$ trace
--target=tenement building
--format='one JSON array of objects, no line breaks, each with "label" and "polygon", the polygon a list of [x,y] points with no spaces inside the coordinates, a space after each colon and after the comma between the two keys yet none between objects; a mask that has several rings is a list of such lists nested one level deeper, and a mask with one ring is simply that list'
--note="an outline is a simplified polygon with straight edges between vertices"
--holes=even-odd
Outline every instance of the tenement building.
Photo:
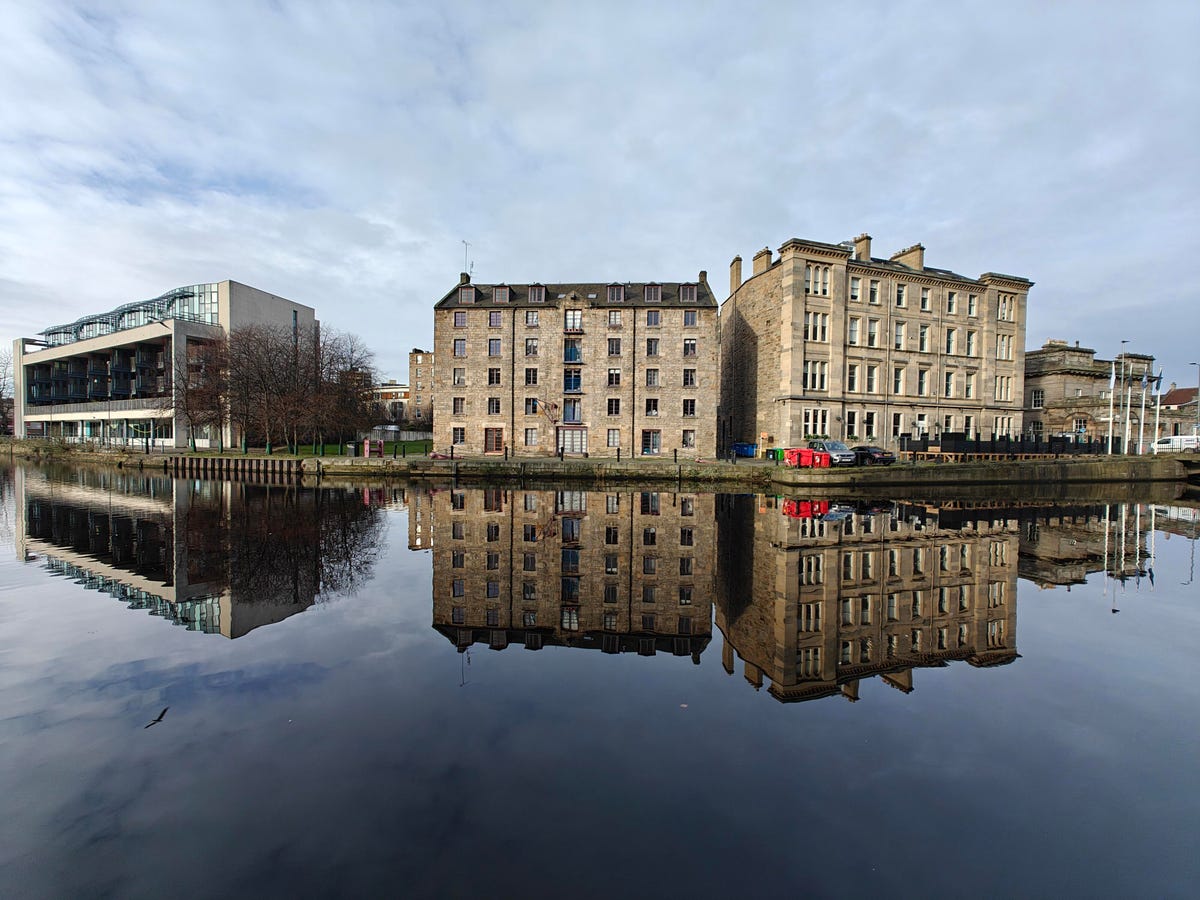
[{"label": "tenement building", "polygon": [[412,423],[427,427],[433,416],[434,353],[418,348],[413,348],[409,354],[409,399],[406,419]]},{"label": "tenement building", "polygon": [[520,456],[563,454],[614,457],[676,455],[698,458],[715,454],[718,369],[717,304],[702,271],[697,281],[680,283],[472,284],[467,276],[435,305],[434,442],[436,450],[470,454],[505,453]]},{"label": "tenement building", "polygon": [[[241,326],[263,325],[290,330],[295,340],[318,327],[312,308],[231,280],[179,287],[152,299],[125,304],[109,312],[86,316],[71,323],[46,329],[36,338],[16,339],[13,349],[15,411],[14,432],[16,436],[181,448],[188,445],[188,431],[176,388],[176,374],[186,371],[192,351],[204,343],[222,339]],[[198,429],[197,447],[215,446],[217,435],[207,427]],[[240,439],[226,424],[225,445],[231,445]]]},{"label": "tenement building", "polygon": [[462,652],[477,644],[500,650],[514,644],[532,650],[555,646],[654,656],[659,653],[698,658],[711,639],[715,536],[714,495],[685,492],[604,492],[491,489],[430,492],[426,504],[433,533],[433,626]]},{"label": "tenement building", "polygon": [[903,435],[937,437],[944,433],[986,437],[1022,433],[1022,381],[1027,298],[1031,280],[988,272],[974,279],[925,265],[923,245],[914,245],[885,260],[871,257],[871,238],[866,234],[838,245],[792,238],[774,255],[766,248],[754,256],[751,275],[743,281],[741,257],[732,260],[729,297],[721,309],[721,396],[717,439],[723,453],[733,441],[792,447],[813,436],[896,445]]}]

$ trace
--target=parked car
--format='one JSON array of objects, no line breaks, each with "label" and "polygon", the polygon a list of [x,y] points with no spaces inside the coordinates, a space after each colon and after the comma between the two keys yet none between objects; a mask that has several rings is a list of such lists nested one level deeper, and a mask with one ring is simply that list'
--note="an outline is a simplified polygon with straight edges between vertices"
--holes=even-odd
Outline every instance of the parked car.
[{"label": "parked car", "polygon": [[1193,435],[1177,435],[1160,438],[1151,445],[1153,453],[1172,452],[1200,452],[1200,437]]},{"label": "parked car", "polygon": [[894,453],[879,447],[871,445],[858,445],[850,449],[856,454],[858,465],[890,465],[897,461]]},{"label": "parked car", "polygon": [[816,451],[829,453],[830,457],[830,463],[835,466],[852,466],[857,465],[857,456],[844,442],[836,440],[809,440],[808,448]]}]

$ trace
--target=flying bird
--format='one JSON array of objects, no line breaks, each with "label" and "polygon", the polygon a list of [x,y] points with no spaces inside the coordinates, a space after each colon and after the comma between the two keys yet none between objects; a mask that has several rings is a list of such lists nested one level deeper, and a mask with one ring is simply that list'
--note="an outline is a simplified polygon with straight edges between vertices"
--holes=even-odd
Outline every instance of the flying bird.
[{"label": "flying bird", "polygon": [[153,720],[144,727],[147,729],[152,726],[161,722],[169,708],[169,707],[163,709],[159,715]]}]

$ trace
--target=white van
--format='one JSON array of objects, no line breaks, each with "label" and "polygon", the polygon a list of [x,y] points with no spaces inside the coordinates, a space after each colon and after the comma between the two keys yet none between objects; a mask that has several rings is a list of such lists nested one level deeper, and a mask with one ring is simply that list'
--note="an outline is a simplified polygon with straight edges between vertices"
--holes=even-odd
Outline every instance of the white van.
[{"label": "white van", "polygon": [[1153,453],[1176,452],[1200,452],[1200,436],[1192,435],[1176,435],[1158,439],[1152,445]]}]

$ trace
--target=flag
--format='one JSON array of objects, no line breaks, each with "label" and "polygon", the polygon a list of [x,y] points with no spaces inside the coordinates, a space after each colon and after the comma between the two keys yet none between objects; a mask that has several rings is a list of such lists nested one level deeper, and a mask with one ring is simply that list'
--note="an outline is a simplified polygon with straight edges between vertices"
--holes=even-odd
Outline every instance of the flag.
[{"label": "flag", "polygon": [[1163,378],[1163,374],[1164,370],[1160,366],[1160,370],[1155,380],[1155,385],[1154,389],[1156,393],[1161,392],[1161,387]]},{"label": "flag", "polygon": [[1146,389],[1148,384],[1149,377],[1149,370],[1144,368],[1143,372],[1141,382],[1142,380],[1142,387],[1143,393]]},{"label": "flag", "polygon": [[1110,382],[1110,393],[1115,392],[1116,382],[1116,369],[1115,358],[1112,363],[1111,369]]}]

